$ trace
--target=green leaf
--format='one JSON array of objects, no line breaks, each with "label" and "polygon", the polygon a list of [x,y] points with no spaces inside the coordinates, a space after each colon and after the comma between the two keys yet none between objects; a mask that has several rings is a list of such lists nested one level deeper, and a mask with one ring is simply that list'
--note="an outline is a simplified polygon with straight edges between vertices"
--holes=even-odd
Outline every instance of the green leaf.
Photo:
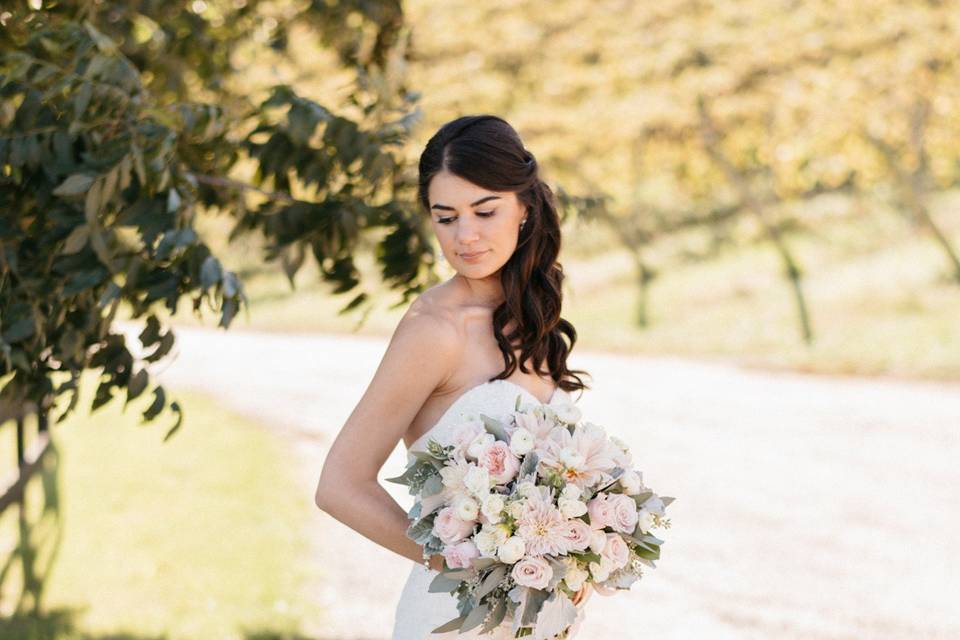
[{"label": "green leaf", "polygon": [[496,440],[509,443],[509,437],[506,433],[505,426],[499,421],[487,415],[481,414],[480,417],[487,432],[493,435]]},{"label": "green leaf", "polygon": [[507,602],[505,598],[500,598],[495,603],[488,620],[481,629],[481,633],[489,633],[499,625],[502,623],[505,618],[507,607]]},{"label": "green leaf", "polygon": [[81,224],[74,228],[66,239],[60,253],[63,255],[69,255],[79,252],[87,243],[89,237],[90,229],[89,225],[85,224]]},{"label": "green leaf", "polygon": [[459,630],[468,616],[464,615],[450,621],[432,630],[432,633],[445,633]]},{"label": "green leaf", "polygon": [[518,473],[518,477],[522,477],[535,474],[539,460],[539,455],[535,452],[529,452],[523,459]]},{"label": "green leaf", "polygon": [[130,379],[127,385],[127,398],[124,406],[141,395],[146,388],[149,380],[149,375],[146,369],[142,368],[135,373]]},{"label": "green leaf", "polygon": [[101,208],[101,194],[103,182],[102,179],[97,179],[92,184],[86,194],[84,207],[84,211],[87,222],[93,225],[97,225],[98,215]]},{"label": "green leaf", "polygon": [[157,416],[163,409],[165,402],[165,392],[162,386],[157,386],[154,390],[154,400],[150,406],[143,412],[142,416],[144,422],[151,420]]},{"label": "green leaf", "polygon": [[32,314],[31,315],[18,319],[5,330],[2,336],[5,343],[12,344],[21,341],[33,335],[35,331],[35,326]]},{"label": "green leaf", "polygon": [[421,492],[421,496],[425,498],[437,495],[443,491],[442,477],[438,475],[433,475],[424,483]]},{"label": "green leaf", "polygon": [[476,598],[479,600],[499,586],[507,574],[507,566],[501,565],[491,570],[482,581],[476,593]]},{"label": "green leaf", "polygon": [[80,87],[76,92],[73,103],[74,109],[74,120],[79,121],[83,119],[89,105],[92,95],[93,87],[90,82],[83,82]]},{"label": "green leaf", "polygon": [[470,630],[482,624],[486,616],[489,612],[490,608],[488,604],[479,604],[470,611],[460,628],[462,633]]},{"label": "green leaf", "polygon": [[451,578],[442,573],[438,573],[433,579],[428,587],[428,593],[450,593],[459,587],[462,582],[463,581]]},{"label": "green leaf", "polygon": [[209,288],[220,282],[222,275],[222,269],[219,260],[211,254],[204,261],[201,267],[200,274],[201,286],[205,289]]},{"label": "green leaf", "polygon": [[53,190],[53,194],[61,197],[76,196],[87,192],[94,180],[94,176],[79,173],[70,175],[68,178]]},{"label": "green leaf", "polygon": [[171,410],[175,412],[177,416],[177,420],[171,429],[164,435],[163,442],[168,441],[179,429],[182,423],[183,417],[183,412],[181,407],[177,401],[173,401],[170,405]]}]

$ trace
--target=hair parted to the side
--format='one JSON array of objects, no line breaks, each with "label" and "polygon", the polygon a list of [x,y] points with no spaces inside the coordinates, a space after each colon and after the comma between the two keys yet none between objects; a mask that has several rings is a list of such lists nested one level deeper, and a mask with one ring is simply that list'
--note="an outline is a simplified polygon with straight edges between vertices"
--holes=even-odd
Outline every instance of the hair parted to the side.
[{"label": "hair parted to the side", "polygon": [[[529,359],[539,375],[549,375],[565,392],[590,388],[578,374],[590,375],[585,371],[567,369],[567,358],[577,339],[577,332],[570,322],[561,318],[563,271],[557,260],[561,245],[560,223],[552,190],[541,178],[536,158],[524,146],[518,133],[504,119],[491,115],[472,115],[458,118],[442,126],[428,142],[419,160],[419,199],[424,211],[430,212],[428,190],[431,179],[443,169],[483,188],[517,193],[518,201],[527,207],[527,221],[520,229],[516,250],[499,273],[505,299],[493,312],[493,332],[504,359],[505,369],[491,380],[508,378],[518,367],[525,373],[531,372],[523,364]],[[507,336],[503,330],[512,318],[515,322],[514,330]]]}]

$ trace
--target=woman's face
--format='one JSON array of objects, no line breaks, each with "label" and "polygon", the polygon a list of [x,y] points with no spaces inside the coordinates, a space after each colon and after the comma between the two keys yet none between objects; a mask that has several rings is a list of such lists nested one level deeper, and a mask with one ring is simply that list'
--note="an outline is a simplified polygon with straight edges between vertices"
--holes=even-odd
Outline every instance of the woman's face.
[{"label": "woman's face", "polygon": [[428,188],[428,196],[432,225],[446,259],[457,272],[466,277],[481,279],[496,273],[508,260],[517,246],[520,222],[525,218],[525,208],[518,200],[514,192],[496,192],[485,189],[447,171],[442,171],[433,177]]}]

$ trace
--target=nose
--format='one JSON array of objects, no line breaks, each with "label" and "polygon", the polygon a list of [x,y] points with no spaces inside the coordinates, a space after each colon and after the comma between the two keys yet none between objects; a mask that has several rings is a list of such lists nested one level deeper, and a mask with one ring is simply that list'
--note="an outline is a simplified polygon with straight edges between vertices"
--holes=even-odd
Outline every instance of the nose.
[{"label": "nose", "polygon": [[470,251],[469,246],[479,238],[479,233],[475,222],[471,221],[465,221],[462,215],[458,220],[456,237],[458,244],[462,247],[464,251]]}]

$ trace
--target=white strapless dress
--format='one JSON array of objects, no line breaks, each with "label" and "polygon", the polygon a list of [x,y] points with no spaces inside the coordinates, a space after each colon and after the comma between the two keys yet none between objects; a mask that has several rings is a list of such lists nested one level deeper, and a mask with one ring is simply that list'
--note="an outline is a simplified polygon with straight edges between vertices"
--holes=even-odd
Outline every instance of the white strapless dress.
[{"label": "white strapless dress", "polygon": [[[509,640],[513,638],[509,619],[489,634],[479,634],[479,627],[465,633],[453,632],[433,634],[432,630],[459,616],[456,597],[447,593],[430,593],[427,588],[438,572],[427,568],[421,563],[414,563],[404,586],[396,611],[392,640]],[[502,420],[515,410],[517,397],[521,395],[521,404],[542,404],[535,396],[523,387],[511,381],[499,379],[482,383],[463,392],[441,417],[438,422],[411,445],[407,451],[424,450],[429,437],[439,437],[457,424],[462,414],[480,412],[494,418]],[[570,394],[558,387],[547,404],[573,402]],[[584,607],[578,607],[578,614],[570,635],[571,640],[582,623]]]}]

